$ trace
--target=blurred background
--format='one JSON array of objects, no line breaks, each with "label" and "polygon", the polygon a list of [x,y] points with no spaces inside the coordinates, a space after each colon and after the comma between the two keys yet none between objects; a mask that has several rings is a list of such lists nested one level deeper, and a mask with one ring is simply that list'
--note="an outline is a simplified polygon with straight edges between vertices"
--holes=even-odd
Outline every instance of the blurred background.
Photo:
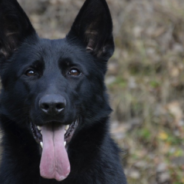
[{"label": "blurred background", "polygon": [[[121,156],[129,184],[184,184],[184,117],[183,113],[184,107],[184,0],[107,0],[112,14],[114,25],[114,33],[116,46],[116,50],[113,56],[109,62],[109,70],[106,77],[106,82],[110,96],[110,100],[113,108],[111,129],[112,135],[123,151]],[[30,0],[32,1],[19,0],[19,1],[30,18],[39,35],[43,37],[55,39],[64,37],[69,30],[72,23],[84,0]]]}]

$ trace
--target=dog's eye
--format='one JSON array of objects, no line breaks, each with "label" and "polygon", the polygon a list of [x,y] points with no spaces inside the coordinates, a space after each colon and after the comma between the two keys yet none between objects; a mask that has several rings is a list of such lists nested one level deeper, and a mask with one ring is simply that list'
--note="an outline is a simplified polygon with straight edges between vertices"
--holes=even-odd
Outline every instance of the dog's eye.
[{"label": "dog's eye", "polygon": [[74,69],[69,69],[71,70],[67,73],[71,76],[78,76],[82,73],[77,69],[73,68]]},{"label": "dog's eye", "polygon": [[38,74],[34,71],[36,70],[30,69],[26,71],[25,75],[30,77],[35,76]]}]

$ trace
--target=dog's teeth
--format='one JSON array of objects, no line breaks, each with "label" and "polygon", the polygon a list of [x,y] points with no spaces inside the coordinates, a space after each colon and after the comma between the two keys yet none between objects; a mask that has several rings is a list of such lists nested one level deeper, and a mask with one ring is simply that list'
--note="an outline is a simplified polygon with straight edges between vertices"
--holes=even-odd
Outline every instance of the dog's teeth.
[{"label": "dog's teeth", "polygon": [[39,126],[36,127],[38,128],[36,129],[41,130],[41,127]]},{"label": "dog's teeth", "polygon": [[40,145],[43,149],[43,142],[40,142]]},{"label": "dog's teeth", "polygon": [[69,126],[68,124],[65,128],[65,130],[68,130]]},{"label": "dog's teeth", "polygon": [[66,141],[64,141],[64,146],[66,146]]}]

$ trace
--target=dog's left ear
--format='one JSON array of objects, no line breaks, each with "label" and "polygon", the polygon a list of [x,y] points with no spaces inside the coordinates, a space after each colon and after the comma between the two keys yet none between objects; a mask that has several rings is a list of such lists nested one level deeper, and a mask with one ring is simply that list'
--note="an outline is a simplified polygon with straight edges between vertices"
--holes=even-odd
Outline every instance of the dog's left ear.
[{"label": "dog's left ear", "polygon": [[112,33],[112,21],[109,9],[107,4],[105,0],[86,0],[84,4],[76,18],[68,35],[67,34],[67,38],[72,39],[77,39],[82,42],[82,43],[85,47],[87,51],[91,53],[97,57],[102,59],[107,60],[112,56],[114,49],[114,45]]},{"label": "dog's left ear", "polygon": [[25,13],[20,6],[17,1],[18,0],[0,0],[0,60],[3,59],[8,59],[21,44],[23,41],[31,35],[36,35],[36,33],[29,20]]}]

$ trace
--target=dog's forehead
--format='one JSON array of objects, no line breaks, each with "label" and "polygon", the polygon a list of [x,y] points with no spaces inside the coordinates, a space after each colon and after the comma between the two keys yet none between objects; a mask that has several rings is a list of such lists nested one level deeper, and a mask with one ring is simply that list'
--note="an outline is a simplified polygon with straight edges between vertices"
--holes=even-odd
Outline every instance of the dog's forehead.
[{"label": "dog's forehead", "polygon": [[34,45],[33,54],[42,59],[48,64],[53,64],[53,62],[57,63],[60,62],[60,63],[68,61],[74,63],[78,64],[80,63],[85,65],[86,61],[86,59],[90,60],[89,55],[86,51],[85,48],[81,47],[70,42],[66,39],[65,38],[63,39],[52,40],[46,39],[40,39],[38,43]]},{"label": "dog's forehead", "polygon": [[[33,42],[29,42],[29,40],[21,46],[21,47],[16,53],[12,59],[12,60],[10,67],[8,67],[17,73],[18,72],[19,74],[27,68],[34,66],[34,67],[41,66],[43,67],[44,71],[46,71],[49,73],[54,71],[58,71],[64,67],[66,66],[71,67],[76,66],[82,70],[86,75],[93,72],[98,70],[98,68],[94,61],[94,59],[92,55],[86,51],[85,47],[77,45],[77,44],[70,41],[65,38],[63,39],[54,40],[44,39],[40,38]],[[16,68],[14,64],[14,63],[16,63]],[[65,64],[67,63],[68,65]]]}]

